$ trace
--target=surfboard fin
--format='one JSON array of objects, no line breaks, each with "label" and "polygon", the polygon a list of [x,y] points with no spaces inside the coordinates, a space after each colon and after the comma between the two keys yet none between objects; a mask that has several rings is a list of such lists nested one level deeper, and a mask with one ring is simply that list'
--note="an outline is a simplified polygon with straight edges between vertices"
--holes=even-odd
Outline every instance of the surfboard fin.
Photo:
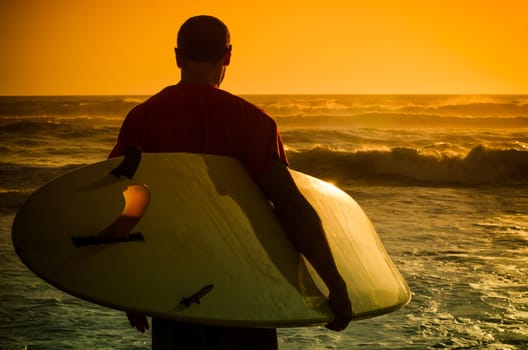
[{"label": "surfboard fin", "polygon": [[119,178],[121,176],[125,176],[131,179],[134,175],[138,167],[141,160],[141,151],[136,147],[128,147],[125,153],[123,161],[119,165],[119,166],[112,170],[110,174],[114,175]]},{"label": "surfboard fin", "polygon": [[210,292],[211,292],[215,285],[211,284],[206,286],[202,288],[196,293],[187,298],[185,297],[181,299],[180,305],[185,305],[186,307],[190,307],[192,303],[200,304],[200,299],[204,296]]}]

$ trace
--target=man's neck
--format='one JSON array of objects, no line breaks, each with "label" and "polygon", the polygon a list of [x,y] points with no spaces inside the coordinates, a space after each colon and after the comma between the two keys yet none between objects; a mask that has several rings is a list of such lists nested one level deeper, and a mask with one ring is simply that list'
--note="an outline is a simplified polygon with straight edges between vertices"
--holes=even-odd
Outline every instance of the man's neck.
[{"label": "man's neck", "polygon": [[214,65],[207,63],[195,62],[191,62],[186,64],[181,70],[181,83],[198,83],[209,84],[219,88],[223,76],[222,72],[224,68],[222,65]]}]

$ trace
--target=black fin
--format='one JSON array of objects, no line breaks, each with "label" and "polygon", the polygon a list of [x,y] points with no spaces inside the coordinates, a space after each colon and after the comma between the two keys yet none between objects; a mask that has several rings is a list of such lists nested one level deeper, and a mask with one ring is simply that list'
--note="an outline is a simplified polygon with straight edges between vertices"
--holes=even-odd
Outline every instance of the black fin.
[{"label": "black fin", "polygon": [[136,147],[131,146],[127,148],[123,160],[119,166],[111,171],[111,174],[119,178],[121,176],[125,176],[131,179],[134,175],[138,167],[141,160],[141,151]]}]

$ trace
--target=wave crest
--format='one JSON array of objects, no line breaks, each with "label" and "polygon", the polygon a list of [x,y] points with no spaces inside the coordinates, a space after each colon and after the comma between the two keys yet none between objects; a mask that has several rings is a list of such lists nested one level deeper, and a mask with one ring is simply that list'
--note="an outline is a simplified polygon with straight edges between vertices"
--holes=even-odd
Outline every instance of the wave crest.
[{"label": "wave crest", "polygon": [[322,178],[345,183],[357,182],[369,184],[400,185],[463,186],[496,185],[528,185],[528,152],[513,149],[507,150],[489,149],[483,146],[476,146],[464,157],[437,157],[420,153],[417,149],[399,147],[384,151],[376,150],[368,151],[344,152],[318,147],[308,151],[292,152],[288,154],[292,167]]}]

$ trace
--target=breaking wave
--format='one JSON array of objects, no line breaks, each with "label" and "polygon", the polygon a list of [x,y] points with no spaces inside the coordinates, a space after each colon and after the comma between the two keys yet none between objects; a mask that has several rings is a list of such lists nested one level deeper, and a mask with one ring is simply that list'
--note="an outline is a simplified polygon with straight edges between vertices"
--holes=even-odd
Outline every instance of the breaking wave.
[{"label": "breaking wave", "polygon": [[487,149],[483,146],[477,146],[464,157],[438,157],[431,155],[422,154],[418,150],[409,148],[393,148],[387,151],[367,151],[347,152],[337,151],[321,147],[306,151],[289,153],[289,159],[292,167],[319,177],[345,184],[357,182],[367,184],[422,186],[426,185],[435,186],[528,185],[528,151]]}]

